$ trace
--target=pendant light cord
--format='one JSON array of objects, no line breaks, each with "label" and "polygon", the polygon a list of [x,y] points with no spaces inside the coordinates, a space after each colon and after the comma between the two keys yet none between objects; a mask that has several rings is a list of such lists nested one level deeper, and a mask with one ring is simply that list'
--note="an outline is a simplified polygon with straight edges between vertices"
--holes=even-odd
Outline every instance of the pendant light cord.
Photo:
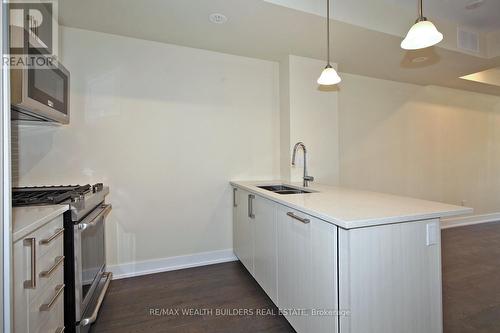
[{"label": "pendant light cord", "polygon": [[419,3],[419,19],[422,19],[424,17],[423,14],[423,0],[420,0]]},{"label": "pendant light cord", "polygon": [[327,66],[331,66],[330,63],[330,0],[327,0]]}]

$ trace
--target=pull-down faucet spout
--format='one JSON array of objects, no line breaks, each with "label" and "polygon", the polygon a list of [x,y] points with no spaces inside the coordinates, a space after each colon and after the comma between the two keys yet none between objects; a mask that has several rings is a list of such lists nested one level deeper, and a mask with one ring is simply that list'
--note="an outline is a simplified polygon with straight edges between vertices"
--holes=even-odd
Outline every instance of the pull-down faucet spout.
[{"label": "pull-down faucet spout", "polygon": [[314,177],[310,176],[308,176],[307,171],[307,150],[305,145],[303,142],[299,142],[295,144],[293,151],[292,158],[292,163],[291,161],[292,166],[295,166],[295,163],[297,151],[300,147],[303,151],[304,156],[303,175],[303,185],[304,187],[308,187],[310,182],[314,181]]}]

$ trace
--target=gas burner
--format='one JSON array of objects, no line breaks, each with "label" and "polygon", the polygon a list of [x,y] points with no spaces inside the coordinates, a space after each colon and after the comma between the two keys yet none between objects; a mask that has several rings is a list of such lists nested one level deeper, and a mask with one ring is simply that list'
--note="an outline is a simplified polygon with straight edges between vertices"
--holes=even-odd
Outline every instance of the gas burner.
[{"label": "gas burner", "polygon": [[19,206],[42,205],[50,205],[63,203],[69,200],[79,200],[87,193],[91,192],[96,193],[95,189],[102,188],[102,184],[97,184],[93,186],[88,184],[82,186],[78,185],[58,186],[38,186],[34,187],[12,188],[12,206]]}]

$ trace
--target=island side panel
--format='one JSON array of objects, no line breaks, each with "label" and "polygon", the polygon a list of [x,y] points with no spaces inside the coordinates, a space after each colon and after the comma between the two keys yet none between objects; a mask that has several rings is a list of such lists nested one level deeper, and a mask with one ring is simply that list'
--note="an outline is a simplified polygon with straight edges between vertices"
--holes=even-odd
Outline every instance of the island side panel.
[{"label": "island side panel", "polygon": [[[438,219],[428,220],[348,230],[339,229],[339,271],[340,291],[339,296],[340,310],[350,310],[350,316],[341,316],[340,333],[423,333],[443,333],[442,316],[441,239]],[[427,234],[428,224],[435,233],[434,245],[427,245]]]}]

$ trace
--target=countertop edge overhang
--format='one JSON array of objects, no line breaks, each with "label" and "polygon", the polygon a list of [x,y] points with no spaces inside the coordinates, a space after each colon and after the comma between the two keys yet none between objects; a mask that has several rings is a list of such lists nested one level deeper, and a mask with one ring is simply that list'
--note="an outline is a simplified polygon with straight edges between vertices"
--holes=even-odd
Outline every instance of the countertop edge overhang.
[{"label": "countertop edge overhang", "polygon": [[48,222],[60,215],[69,210],[69,205],[65,204],[59,205],[49,205],[31,206],[13,207],[12,212],[13,212],[12,227],[13,232],[12,235],[12,243],[16,242],[44,225]]}]

